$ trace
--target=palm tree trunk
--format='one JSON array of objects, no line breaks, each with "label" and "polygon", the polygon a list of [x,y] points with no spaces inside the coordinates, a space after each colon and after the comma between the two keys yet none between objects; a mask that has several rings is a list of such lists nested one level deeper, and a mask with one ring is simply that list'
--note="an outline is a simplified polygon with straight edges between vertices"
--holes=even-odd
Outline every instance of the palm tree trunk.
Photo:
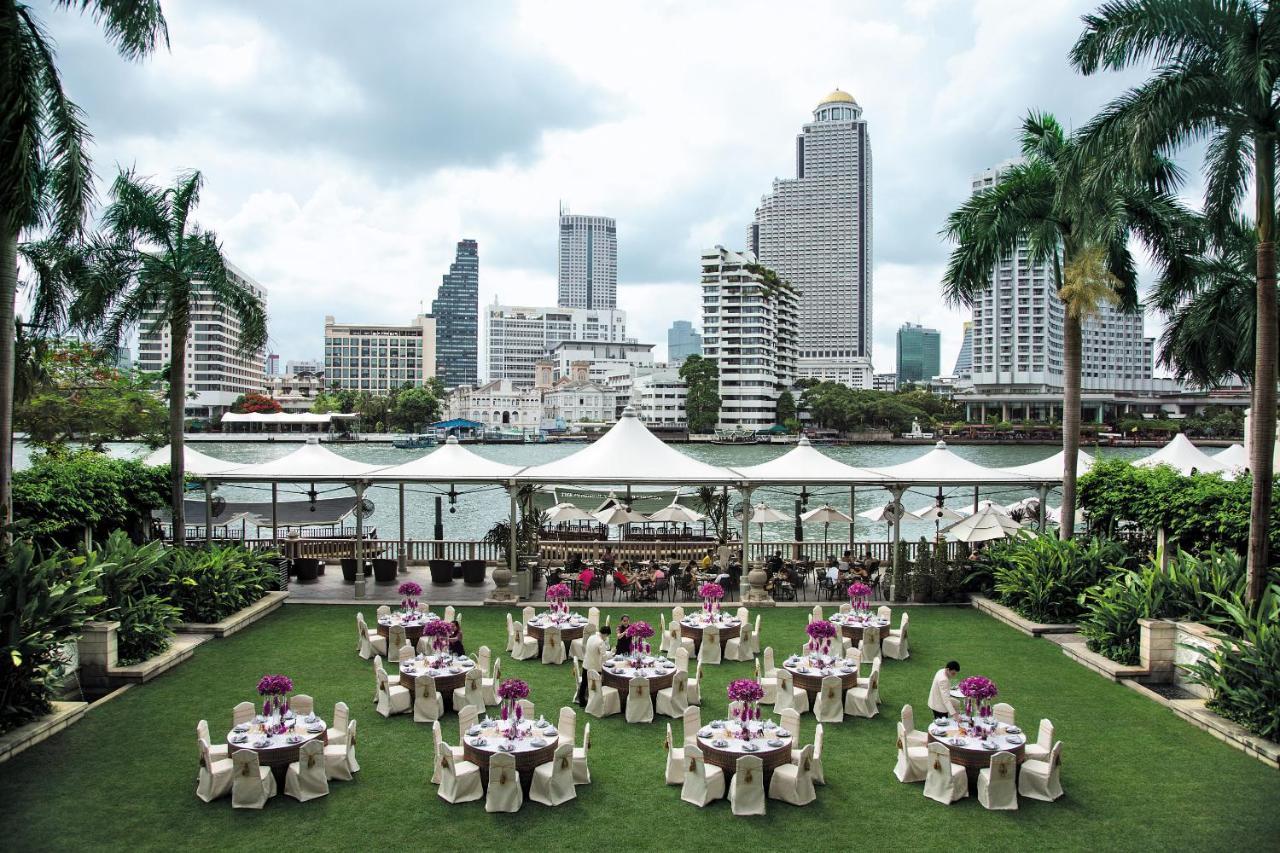
[{"label": "palm tree trunk", "polygon": [[169,419],[172,517],[174,546],[180,547],[185,544],[184,488],[185,484],[184,455],[184,435],[186,390],[185,383],[186,345],[188,334],[188,320],[184,317],[170,319],[172,353],[170,364],[170,415]]},{"label": "palm tree trunk", "polygon": [[1060,540],[1069,540],[1074,532],[1076,500],[1076,485],[1081,413],[1081,319],[1070,310],[1065,310],[1064,315],[1063,389],[1062,443],[1063,449],[1063,472],[1062,501],[1059,528]]},{"label": "palm tree trunk", "polygon": [[1249,602],[1257,602],[1263,593],[1268,566],[1269,527],[1273,486],[1273,458],[1276,424],[1277,299],[1276,288],[1275,225],[1275,140],[1268,137],[1255,140],[1256,182],[1256,215],[1258,231],[1256,303],[1257,309],[1254,377],[1252,399],[1250,446],[1250,463],[1252,483],[1248,555],[1247,562]]},{"label": "palm tree trunk", "polygon": [[12,520],[12,492],[11,487],[13,431],[15,337],[15,304],[17,285],[17,247],[18,235],[16,231],[0,236],[0,524],[9,524]]}]

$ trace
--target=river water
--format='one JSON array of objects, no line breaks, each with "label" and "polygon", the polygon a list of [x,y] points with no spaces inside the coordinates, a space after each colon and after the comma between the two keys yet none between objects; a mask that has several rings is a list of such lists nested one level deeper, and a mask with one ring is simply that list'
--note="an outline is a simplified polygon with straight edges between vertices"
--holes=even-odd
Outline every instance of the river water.
[{"label": "river water", "polygon": [[[506,517],[509,505],[506,491],[500,486],[480,486],[461,493],[451,509],[445,500],[444,527],[445,539],[479,539],[497,521]],[[904,462],[929,452],[929,445],[868,444],[843,447],[823,447],[820,451],[838,460],[858,467],[878,467]],[[680,444],[679,450],[712,465],[759,465],[788,451],[788,445],[738,445]],[[958,445],[950,448],[958,455],[984,466],[1005,467],[1038,461],[1058,452],[1052,445]],[[586,446],[580,443],[536,445],[467,445],[482,457],[517,465],[535,465],[558,459]],[[190,443],[202,453],[234,463],[264,462],[279,458],[301,447],[298,443],[201,442]],[[448,489],[424,484],[406,485],[405,536],[418,539],[431,538],[434,519],[434,496]],[[357,461],[397,465],[430,451],[397,449],[385,444],[326,444],[328,449]],[[376,506],[367,523],[384,539],[398,536],[398,505],[397,486],[373,487],[366,493]],[[799,487],[757,488],[753,498],[792,514]],[[849,512],[849,488],[809,489],[808,509],[827,501],[845,513]],[[269,501],[270,485],[257,486],[222,486],[218,492],[229,501]],[[889,494],[881,488],[857,488],[855,513],[885,505]],[[1034,495],[1033,491],[1003,487],[983,487],[980,496],[1005,504]],[[913,511],[934,502],[938,489],[918,486],[903,497],[906,508]],[[1111,458],[1135,458],[1151,454],[1150,448],[1088,448],[1089,454]],[[857,517],[857,541],[885,539],[886,526]],[[793,521],[762,525],[764,540],[791,540],[794,536]],[[971,507],[974,499],[973,488],[942,490],[949,507]],[[934,524],[903,520],[903,539],[934,534]],[[305,499],[306,485],[281,484],[279,501]],[[144,455],[149,449],[137,444],[110,445],[111,454],[129,457]],[[15,447],[15,466],[20,469],[29,464],[29,450],[20,444]],[[337,497],[351,492],[340,486],[320,484],[321,496]],[[824,538],[822,524],[805,526],[805,539],[812,541]],[[832,540],[847,539],[847,525],[832,525],[828,532]],[[752,529],[752,541],[759,539],[761,527]],[[1058,494],[1050,494],[1050,505],[1058,505]],[[270,528],[264,528],[260,535],[270,536]],[[250,525],[247,536],[258,534]],[[739,500],[731,489],[731,502]]]}]

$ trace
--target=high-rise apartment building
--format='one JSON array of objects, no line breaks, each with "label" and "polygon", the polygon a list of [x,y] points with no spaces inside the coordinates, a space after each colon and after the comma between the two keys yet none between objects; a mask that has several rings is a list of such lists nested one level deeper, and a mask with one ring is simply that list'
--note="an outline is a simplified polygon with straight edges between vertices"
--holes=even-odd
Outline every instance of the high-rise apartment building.
[{"label": "high-rise apartment building", "polygon": [[973,321],[964,321],[962,340],[952,374],[957,380],[970,380],[972,371]]},{"label": "high-rise apartment building", "polygon": [[374,395],[385,395],[406,385],[421,386],[435,375],[436,355],[435,351],[436,331],[434,318],[429,315],[419,315],[408,325],[395,325],[336,323],[333,316],[326,316],[324,329],[325,351],[325,387],[369,392]]},{"label": "high-rise apartment building", "polygon": [[325,367],[324,361],[315,359],[301,359],[299,360],[290,360],[286,362],[285,371],[285,376],[292,377],[303,375],[323,375]]},{"label": "high-rise apartment building", "polygon": [[718,246],[701,253],[704,357],[718,364],[721,406],[718,428],[734,430],[767,428],[776,422],[776,401],[781,391],[791,387],[797,379],[798,299],[792,287],[785,285],[770,292],[759,275],[748,270],[757,261],[751,252],[733,252]]},{"label": "high-rise apartment building", "polygon": [[775,180],[771,192],[764,196],[749,230],[749,245],[756,258],[799,291],[799,376],[842,382],[854,387],[871,388],[872,322],[872,157],[867,123],[854,97],[837,89],[821,101],[795,141],[796,178]]},{"label": "high-rise apartment building", "polygon": [[702,355],[702,336],[693,327],[691,322],[684,320],[675,320],[671,325],[667,333],[668,345],[668,363],[673,366],[678,366],[691,355]]},{"label": "high-rise apartment building", "polygon": [[559,307],[610,310],[616,308],[617,276],[617,244],[615,219],[606,217],[569,214],[562,209],[559,222],[558,303]]},{"label": "high-rise apartment building", "polygon": [[472,386],[477,385],[479,372],[478,345],[478,245],[475,240],[465,239],[458,242],[455,259],[448,273],[444,275],[436,297],[432,303],[432,314],[436,322],[436,376],[449,388],[465,385]]},{"label": "high-rise apartment building", "polygon": [[939,331],[908,322],[903,324],[897,331],[897,382],[901,384],[909,382],[927,382],[940,374],[940,336]]},{"label": "high-rise apartment building", "polygon": [[[241,352],[240,323],[233,313],[196,288],[191,305],[190,328],[186,345],[186,389],[196,395],[185,406],[188,416],[209,418],[224,414],[240,395],[260,391],[264,377],[265,351]],[[162,313],[157,309],[145,314],[140,325],[138,367],[145,371],[161,371],[172,359],[172,343],[168,324],[162,322]],[[227,263],[228,273],[232,282],[250,292],[266,305],[266,290],[235,265]],[[160,328],[151,328],[161,322]]]},{"label": "high-rise apartment building", "polygon": [[598,310],[577,308],[509,306],[494,303],[486,311],[486,332],[488,380],[510,379],[518,389],[535,385],[535,367],[538,362],[547,358],[555,347],[565,341],[585,342],[634,343],[626,334],[626,312],[618,310]]},{"label": "high-rise apartment building", "polygon": [[[1025,246],[1020,245],[1016,252],[1002,259],[992,278],[991,286],[976,300],[972,310],[972,382],[980,390],[998,389],[1060,393],[1063,386],[1064,308],[1055,287],[1051,265],[1032,260]],[[1151,349],[1145,340],[1142,314],[1126,314],[1105,303],[1082,323],[1082,356],[1081,389],[1107,391],[1140,389],[1149,384],[1152,377]],[[1012,160],[972,177],[971,190],[975,194],[998,183],[1002,173],[1014,164]]]}]

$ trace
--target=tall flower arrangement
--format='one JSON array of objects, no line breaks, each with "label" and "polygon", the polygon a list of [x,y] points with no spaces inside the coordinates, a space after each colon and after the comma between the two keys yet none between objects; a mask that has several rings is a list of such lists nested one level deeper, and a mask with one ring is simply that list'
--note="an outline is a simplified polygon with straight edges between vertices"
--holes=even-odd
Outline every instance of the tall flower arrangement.
[{"label": "tall flower arrangement", "polygon": [[451,629],[451,625],[443,620],[433,620],[426,623],[422,629],[422,636],[431,638],[432,649],[437,655],[447,651]]},{"label": "tall flower arrangement", "polygon": [[288,696],[293,690],[293,682],[288,676],[267,674],[261,677],[257,687],[258,693],[264,697],[263,715],[266,719],[263,730],[268,734],[283,734],[287,728],[283,721],[289,710]]},{"label": "tall flower arrangement", "polygon": [[503,722],[508,724],[507,736],[513,739],[518,736],[523,713],[519,700],[528,698],[530,694],[528,683],[520,679],[506,679],[498,686],[497,695],[502,702],[500,714]]},{"label": "tall flower arrangement", "polygon": [[703,600],[704,611],[709,614],[718,612],[720,607],[720,601],[724,598],[725,592],[722,586],[714,582],[703,582],[699,588],[699,595]]},{"label": "tall flower arrangement", "polygon": [[869,613],[870,607],[870,598],[872,594],[872,590],[870,586],[860,581],[856,581],[848,586],[848,594],[851,601],[851,605],[854,611],[863,615]]},{"label": "tall flower arrangement", "polygon": [[834,624],[826,620],[816,620],[807,624],[806,631],[810,639],[806,646],[807,651],[817,654],[829,654],[832,640],[837,635],[837,630]]},{"label": "tall flower arrangement", "polygon": [[550,604],[550,608],[553,614],[564,615],[568,614],[568,601],[573,593],[567,584],[562,583],[558,583],[548,587],[545,594],[546,599]]},{"label": "tall flower arrangement", "polygon": [[971,676],[962,680],[957,687],[965,698],[965,716],[970,719],[979,736],[985,736],[995,729],[990,701],[998,695],[998,689],[994,682],[983,676]]},{"label": "tall flower arrangement", "polygon": [[652,651],[648,639],[654,636],[655,632],[651,625],[644,621],[638,621],[629,625],[624,634],[632,640],[631,648],[633,658],[648,654]]},{"label": "tall flower arrangement", "polygon": [[744,739],[749,739],[752,733],[747,724],[751,721],[761,719],[759,703],[764,697],[764,691],[759,682],[753,679],[738,679],[731,682],[728,686],[727,691],[730,701],[739,703],[738,707],[734,712],[736,718],[742,725]]},{"label": "tall flower arrangement", "polygon": [[417,598],[422,595],[423,590],[421,586],[415,582],[411,581],[407,581],[398,586],[398,593],[403,597],[402,604],[403,608],[409,612],[414,612],[418,610],[419,603]]}]

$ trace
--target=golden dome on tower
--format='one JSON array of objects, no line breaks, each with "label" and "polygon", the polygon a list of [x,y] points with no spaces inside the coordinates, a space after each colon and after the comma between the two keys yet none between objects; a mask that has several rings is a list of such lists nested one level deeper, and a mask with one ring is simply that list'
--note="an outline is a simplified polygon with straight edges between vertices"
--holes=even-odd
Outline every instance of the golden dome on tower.
[{"label": "golden dome on tower", "polygon": [[820,104],[833,103],[856,103],[854,97],[848,93],[837,88],[819,102]]}]

